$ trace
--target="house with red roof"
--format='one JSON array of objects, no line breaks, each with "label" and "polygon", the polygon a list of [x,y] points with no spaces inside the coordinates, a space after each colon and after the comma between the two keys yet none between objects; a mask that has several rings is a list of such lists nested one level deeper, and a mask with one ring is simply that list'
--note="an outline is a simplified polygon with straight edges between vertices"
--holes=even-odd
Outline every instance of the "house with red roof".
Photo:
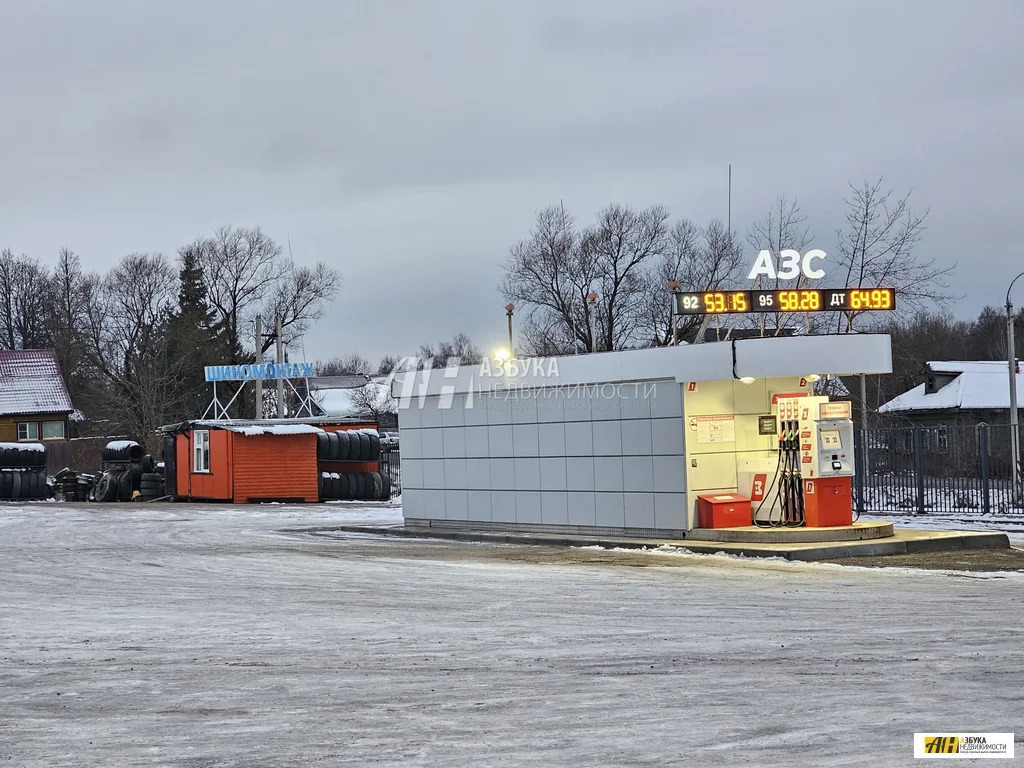
[{"label": "house with red roof", "polygon": [[35,442],[63,441],[68,438],[69,418],[74,410],[55,352],[51,349],[32,350],[0,350],[0,442]]}]

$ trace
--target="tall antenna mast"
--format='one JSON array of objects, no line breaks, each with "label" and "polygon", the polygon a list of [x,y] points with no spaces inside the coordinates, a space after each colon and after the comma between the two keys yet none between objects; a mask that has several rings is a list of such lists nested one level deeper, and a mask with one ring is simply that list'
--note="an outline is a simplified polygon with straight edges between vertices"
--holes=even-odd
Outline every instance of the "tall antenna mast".
[{"label": "tall antenna mast", "polygon": [[727,226],[731,243],[732,238],[731,219],[731,164],[728,165],[728,192],[727,215]]}]

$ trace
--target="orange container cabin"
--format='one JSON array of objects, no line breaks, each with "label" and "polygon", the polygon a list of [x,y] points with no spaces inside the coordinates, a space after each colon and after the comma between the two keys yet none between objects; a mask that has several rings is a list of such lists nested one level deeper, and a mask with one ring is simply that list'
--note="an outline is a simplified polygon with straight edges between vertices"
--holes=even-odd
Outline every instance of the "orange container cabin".
[{"label": "orange container cabin", "polygon": [[378,462],[317,462],[317,435],[340,430],[377,428],[377,423],[361,420],[335,419],[304,419],[193,421],[162,427],[167,494],[177,499],[228,502],[240,504],[271,501],[294,502],[315,502],[319,501],[318,478],[320,471],[364,472],[377,470]]}]

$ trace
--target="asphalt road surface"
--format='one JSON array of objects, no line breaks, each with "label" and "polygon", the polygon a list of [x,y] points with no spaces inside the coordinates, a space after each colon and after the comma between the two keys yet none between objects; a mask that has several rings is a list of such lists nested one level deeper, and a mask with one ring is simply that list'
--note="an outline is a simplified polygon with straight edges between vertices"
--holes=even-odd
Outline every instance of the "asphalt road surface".
[{"label": "asphalt road surface", "polygon": [[903,568],[858,568],[675,554],[509,547],[344,535],[312,535],[299,529],[393,519],[396,511],[331,505],[242,507],[97,505],[0,505],[0,766],[145,766],[534,765],[571,766],[639,765],[911,765],[914,731],[1015,731],[1019,751],[1024,733],[1024,645],[1020,642],[1024,573],[941,573]]}]

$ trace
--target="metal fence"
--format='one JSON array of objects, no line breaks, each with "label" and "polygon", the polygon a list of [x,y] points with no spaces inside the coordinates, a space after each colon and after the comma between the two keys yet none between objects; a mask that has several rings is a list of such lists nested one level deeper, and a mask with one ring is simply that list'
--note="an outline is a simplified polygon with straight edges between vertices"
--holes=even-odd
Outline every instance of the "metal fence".
[{"label": "metal fence", "polygon": [[398,445],[382,445],[379,461],[379,471],[388,475],[391,481],[391,498],[401,494],[401,471],[400,448]]},{"label": "metal fence", "polygon": [[[1014,488],[1010,446],[1010,425],[981,425],[975,426],[941,426],[861,429],[855,431],[855,448],[858,466],[854,482],[855,505],[858,511],[945,512],[1024,513],[1024,506]],[[1020,486],[1020,470],[1018,466],[1018,490]]]}]

